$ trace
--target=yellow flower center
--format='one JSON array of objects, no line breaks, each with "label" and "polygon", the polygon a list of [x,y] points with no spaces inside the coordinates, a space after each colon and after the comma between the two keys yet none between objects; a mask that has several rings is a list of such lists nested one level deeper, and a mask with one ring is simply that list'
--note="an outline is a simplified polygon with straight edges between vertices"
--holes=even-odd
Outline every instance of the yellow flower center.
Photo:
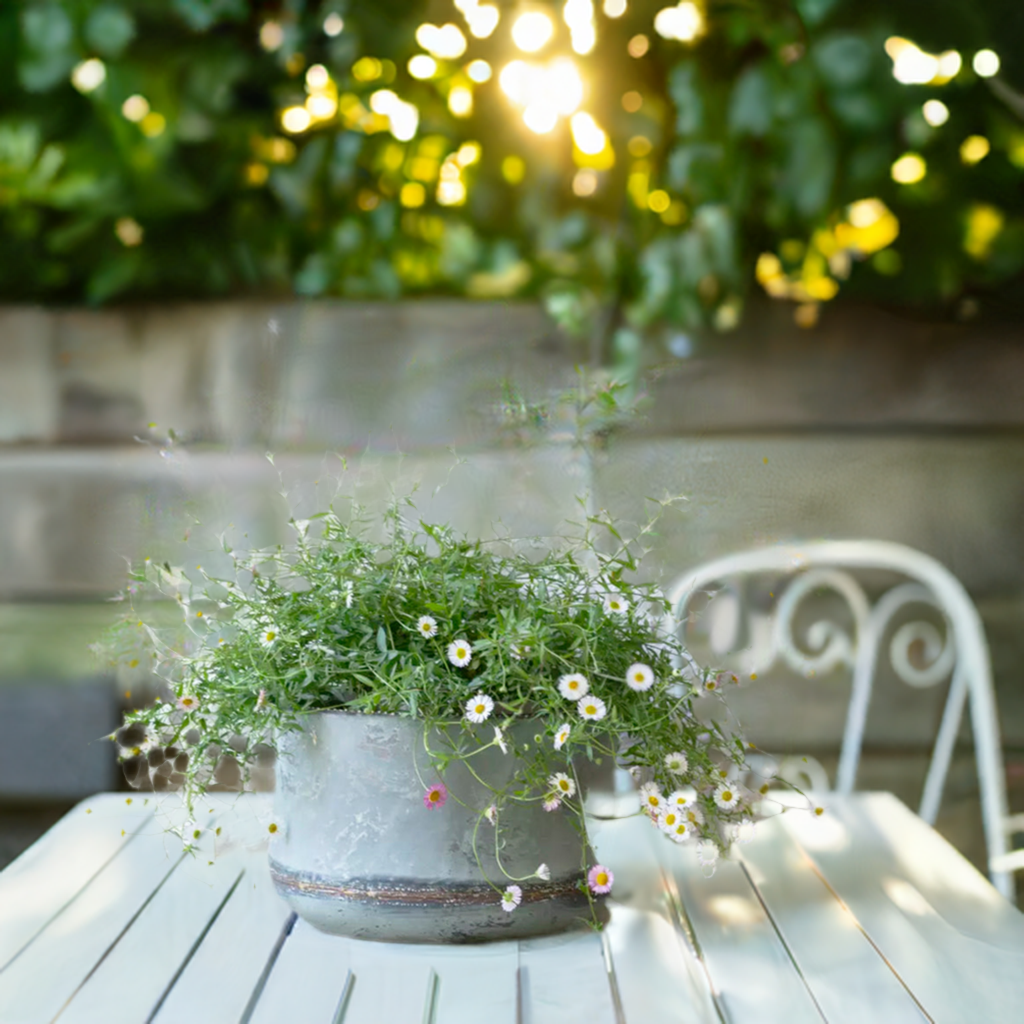
[{"label": "yellow flower center", "polygon": [[438,790],[434,790],[429,793],[429,798],[431,802],[437,802],[440,798],[440,794]]},{"label": "yellow flower center", "polygon": [[272,642],[276,636],[276,632],[272,631],[268,631],[266,634],[266,638],[267,642]]},{"label": "yellow flower center", "polygon": [[603,886],[607,884],[608,879],[608,875],[604,872],[600,872],[597,876],[597,883],[599,886]]},{"label": "yellow flower center", "polygon": [[278,828],[277,824],[273,822],[269,824],[268,829],[269,833],[273,834],[277,832]]},{"label": "yellow flower center", "polygon": [[729,801],[733,798],[733,794],[729,790],[725,790],[722,795],[723,800]]},{"label": "yellow flower center", "polygon": [[483,714],[485,710],[485,705],[481,704],[476,704],[475,710],[477,714]]},{"label": "yellow flower center", "polygon": [[465,658],[466,654],[465,648],[459,647],[456,652],[458,658]]},{"label": "yellow flower center", "polygon": [[596,714],[596,706],[592,704],[588,704],[585,709],[588,714]]}]

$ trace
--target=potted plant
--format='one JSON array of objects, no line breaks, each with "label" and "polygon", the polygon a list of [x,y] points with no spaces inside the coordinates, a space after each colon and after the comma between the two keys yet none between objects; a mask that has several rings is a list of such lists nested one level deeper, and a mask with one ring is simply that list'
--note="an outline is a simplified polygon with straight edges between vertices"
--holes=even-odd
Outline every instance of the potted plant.
[{"label": "potted plant", "polygon": [[[186,801],[244,775],[270,748],[277,752],[278,781],[269,851],[274,884],[301,914],[326,931],[389,940],[457,942],[558,931],[582,917],[599,925],[614,873],[595,861],[588,845],[584,802],[589,787],[603,785],[617,760],[639,780],[641,809],[675,842],[689,844],[709,867],[752,811],[735,775],[744,762],[745,743],[694,714],[696,697],[717,694],[718,677],[684,670],[686,652],[658,626],[667,606],[654,584],[638,581],[639,556],[605,513],[588,517],[576,536],[555,549],[539,541],[471,541],[417,518],[411,502],[395,502],[376,520],[355,508],[344,517],[333,508],[309,520],[293,521],[294,544],[276,549],[227,553],[231,571],[218,576],[199,567],[193,574],[148,562],[133,574],[125,630],[145,642],[168,687],[167,697],[131,714],[116,736],[127,777],[136,787],[182,788]],[[173,638],[140,620],[140,598],[147,589],[175,598],[183,613],[184,629]]]}]

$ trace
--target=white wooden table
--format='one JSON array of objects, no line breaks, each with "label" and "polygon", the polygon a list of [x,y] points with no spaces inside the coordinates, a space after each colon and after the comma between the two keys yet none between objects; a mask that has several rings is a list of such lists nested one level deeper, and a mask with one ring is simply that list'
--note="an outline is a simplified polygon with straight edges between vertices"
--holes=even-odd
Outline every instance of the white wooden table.
[{"label": "white wooden table", "polygon": [[220,797],[204,802],[205,822],[221,826],[220,840],[208,831],[197,856],[182,856],[179,840],[164,831],[169,816],[181,813],[174,800],[106,793],[81,803],[0,875],[0,1023],[5,1024],[143,1024],[575,1024],[688,1024],[949,1022],[953,1024],[1020,1024],[1024,1019],[1024,919],[947,843],[890,794],[865,794],[833,800],[825,818],[791,812],[758,825],[757,837],[707,879],[690,849],[668,843],[640,818],[594,823],[598,857],[616,872],[610,923],[601,935],[587,930],[544,939],[458,947],[385,945],[328,937],[294,920],[269,883],[265,853],[258,842],[269,806],[266,796]]}]

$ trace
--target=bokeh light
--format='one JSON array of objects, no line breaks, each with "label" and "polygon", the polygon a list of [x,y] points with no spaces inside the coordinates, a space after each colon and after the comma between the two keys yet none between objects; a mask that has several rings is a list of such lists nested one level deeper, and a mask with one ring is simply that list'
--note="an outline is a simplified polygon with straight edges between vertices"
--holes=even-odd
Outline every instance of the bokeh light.
[{"label": "bokeh light", "polygon": [[995,75],[999,72],[1001,64],[1000,59],[996,53],[990,49],[983,49],[975,54],[972,61],[972,67],[976,74],[982,77],[991,77]]},{"label": "bokeh light", "polygon": [[922,157],[914,153],[908,153],[896,160],[891,166],[891,178],[899,184],[912,184],[920,181],[925,177],[927,169],[926,164]]},{"label": "bokeh light", "polygon": [[333,12],[325,18],[323,25],[323,30],[326,35],[333,38],[341,34],[344,28],[344,20],[337,12]]},{"label": "bokeh light", "polygon": [[932,99],[925,102],[922,107],[922,113],[926,122],[933,127],[937,127],[945,124],[949,117],[949,108],[941,101],[936,99]]},{"label": "bokeh light", "polygon": [[539,11],[528,11],[517,18],[512,28],[512,38],[517,48],[528,53],[534,53],[546,46],[554,34],[554,26],[551,19],[546,13]]},{"label": "bokeh light", "polygon": [[147,99],[139,94],[135,94],[128,97],[123,103],[121,108],[122,115],[128,120],[137,123],[142,121],[150,111],[150,105]]},{"label": "bokeh light", "polygon": [[648,52],[650,45],[649,38],[643,34],[637,34],[630,39],[627,45],[627,51],[630,56],[636,59],[642,58]]},{"label": "bokeh light", "polygon": [[280,23],[272,20],[268,20],[261,26],[259,34],[260,43],[263,49],[269,52],[275,51],[281,47],[284,41],[284,31]]},{"label": "bokeh light", "polygon": [[690,0],[683,0],[678,5],[660,10],[656,15],[654,21],[655,31],[664,38],[684,42],[693,42],[704,30],[704,18],[698,6]]},{"label": "bokeh light", "polygon": [[475,59],[466,68],[466,74],[474,83],[483,83],[489,81],[492,76],[492,70],[490,65],[487,61],[480,59]]},{"label": "bokeh light", "polygon": [[437,71],[438,66],[436,60],[432,57],[426,54],[416,54],[408,60],[407,69],[412,77],[419,80],[426,80],[432,78]]},{"label": "bokeh light", "polygon": [[97,58],[90,58],[76,65],[72,71],[71,76],[72,85],[81,93],[86,94],[93,91],[103,84],[106,78],[106,68],[103,62]]},{"label": "bokeh light", "polygon": [[467,40],[459,28],[450,22],[440,27],[426,22],[419,26],[416,32],[416,41],[425,50],[438,59],[454,60],[460,57],[465,53],[467,46]]},{"label": "bokeh light", "polygon": [[963,141],[959,150],[961,159],[964,164],[971,165],[978,163],[989,154],[991,147],[989,140],[982,135],[971,135]]}]

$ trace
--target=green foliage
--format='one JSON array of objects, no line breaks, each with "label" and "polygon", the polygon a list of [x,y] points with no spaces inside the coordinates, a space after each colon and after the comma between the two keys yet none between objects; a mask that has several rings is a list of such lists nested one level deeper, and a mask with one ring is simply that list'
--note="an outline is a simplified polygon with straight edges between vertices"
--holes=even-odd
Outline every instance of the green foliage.
[{"label": "green foliage", "polygon": [[[608,133],[615,165],[598,167],[592,195],[573,194],[578,162],[564,118],[550,135],[533,135],[499,86],[497,73],[513,56],[510,7],[490,39],[474,40],[458,11],[418,2],[316,0],[18,0],[0,7],[0,293],[8,301],[88,302],[259,293],[392,298],[402,294],[535,295],[568,330],[593,337],[607,360],[636,363],[634,340],[668,330],[730,329],[757,283],[753,269],[761,252],[779,255],[784,277],[760,281],[776,297],[814,304],[841,293],[940,311],[961,308],[968,293],[1009,309],[1024,265],[1024,139],[1019,54],[1001,42],[1021,36],[1023,13],[1014,1],[893,7],[878,0],[707,2],[704,32],[690,44],[658,37],[652,18],[669,0],[634,0],[618,20],[596,11],[597,48],[576,60],[587,87],[583,106]],[[894,80],[884,40],[905,35],[932,53],[955,47],[966,59],[953,81],[938,85],[903,85]],[[899,222],[899,236],[882,255],[829,241],[853,201],[880,198]],[[431,19],[459,24],[470,45],[460,60],[441,60],[435,78],[417,81],[407,71],[419,23]],[[292,135],[282,128],[281,111],[307,101],[306,71],[317,64],[326,69],[341,110]],[[420,112],[416,137],[398,142],[368,104],[385,87]],[[480,144],[479,158],[459,170],[466,199],[446,206],[438,201],[438,168],[469,140]],[[889,168],[907,150],[922,154],[928,174],[917,184],[896,184]],[[987,45],[1000,51],[1004,67],[997,80],[980,79],[970,68],[970,54]],[[969,135],[985,136],[992,150],[977,163],[964,163],[959,147]],[[446,104],[453,86],[472,88],[473,112],[456,118]],[[948,123],[931,128],[920,112],[929,98],[941,98],[950,111]],[[571,52],[559,5],[551,7],[557,37],[541,57]],[[488,59],[496,73],[488,83],[473,85],[464,68],[474,58]],[[103,81],[71,83],[85,61],[102,61]],[[641,32],[651,40],[645,56],[629,57],[626,43]],[[125,100],[143,96],[148,114],[126,116]],[[325,18],[343,14],[344,30],[328,36]],[[352,70],[367,56],[378,61],[376,74]],[[627,91],[640,94],[641,106],[622,102]]]},{"label": "green foliage", "polygon": [[[133,576],[129,611],[112,644],[123,658],[144,659],[147,647],[168,687],[168,697],[128,716],[130,722],[116,734],[129,778],[150,787],[183,786],[190,801],[214,782],[214,764],[227,752],[244,766],[310,713],[333,710],[414,717],[449,736],[449,744],[429,752],[437,770],[496,744],[516,763],[511,784],[491,794],[494,806],[557,799],[582,822],[581,794],[558,792],[551,777],[559,771],[573,778],[573,760],[615,757],[666,793],[686,788],[696,809],[695,834],[721,847],[751,811],[751,794],[729,807],[716,800],[716,789],[746,763],[743,739],[697,717],[693,707],[696,697],[721,698],[716,675],[694,672],[684,651],[659,625],[668,605],[652,584],[633,582],[651,522],[631,540],[604,514],[589,518],[577,538],[555,553],[542,541],[469,542],[446,528],[415,521],[409,503],[390,505],[380,522],[355,509],[347,523],[333,509],[310,520],[292,521],[296,542],[289,548],[231,553],[232,573],[221,578],[148,563]],[[180,629],[148,624],[147,592],[174,599],[183,614]],[[186,755],[174,773],[152,776],[138,768],[153,749],[159,762],[169,748]],[[579,700],[567,688],[569,678],[584,679]],[[533,724],[536,735],[510,728],[520,720]],[[641,689],[628,682],[639,672],[650,675]],[[487,707],[482,718],[473,710],[481,699]]]}]

